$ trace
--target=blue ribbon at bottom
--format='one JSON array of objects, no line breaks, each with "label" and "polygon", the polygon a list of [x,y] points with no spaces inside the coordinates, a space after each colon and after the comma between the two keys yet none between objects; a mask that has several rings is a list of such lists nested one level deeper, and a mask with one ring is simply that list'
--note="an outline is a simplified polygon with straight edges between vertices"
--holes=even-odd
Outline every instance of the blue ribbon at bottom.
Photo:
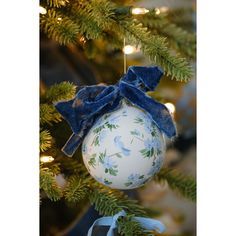
[{"label": "blue ribbon at bottom", "polygon": [[[106,236],[114,236],[114,230],[117,226],[117,222],[118,218],[122,216],[126,216],[126,212],[123,210],[121,211],[112,217],[112,216],[107,217],[103,217],[96,220],[90,228],[88,232],[87,236],[92,236],[94,226],[102,225],[103,226],[110,226]],[[159,233],[163,233],[165,230],[166,229],[163,223],[157,220],[152,219],[148,218],[140,217],[133,217],[134,220],[140,223],[141,227],[148,230],[153,230]]]}]

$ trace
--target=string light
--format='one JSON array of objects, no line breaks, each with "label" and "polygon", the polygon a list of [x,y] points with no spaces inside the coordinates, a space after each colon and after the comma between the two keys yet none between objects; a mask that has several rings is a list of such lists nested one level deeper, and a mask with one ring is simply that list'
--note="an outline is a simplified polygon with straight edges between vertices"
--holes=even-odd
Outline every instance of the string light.
[{"label": "string light", "polygon": [[39,5],[39,10],[40,14],[46,14],[47,12],[47,11],[44,7],[40,6]]},{"label": "string light", "polygon": [[79,40],[79,42],[84,44],[85,42],[86,44],[86,40],[84,36],[82,36]]},{"label": "string light", "polygon": [[129,55],[127,54],[131,54],[137,51],[135,47],[131,45],[128,45],[124,46],[123,50],[124,54]]},{"label": "string light", "polygon": [[55,159],[51,156],[41,156],[40,158],[40,162],[47,163],[49,163],[53,161]]},{"label": "string light", "polygon": [[145,8],[132,8],[131,12],[132,12],[133,15],[145,14],[149,12],[149,10]]},{"label": "string light", "polygon": [[159,8],[155,8],[155,11],[156,15],[159,15],[161,12]]},{"label": "string light", "polygon": [[171,114],[173,114],[175,112],[175,108],[174,104],[170,103],[165,103],[165,105]]},{"label": "string light", "polygon": [[164,6],[162,7],[160,7],[160,12],[163,13],[167,12],[169,9],[168,7]]},{"label": "string light", "polygon": [[60,21],[63,19],[60,17],[58,17],[57,20]]}]

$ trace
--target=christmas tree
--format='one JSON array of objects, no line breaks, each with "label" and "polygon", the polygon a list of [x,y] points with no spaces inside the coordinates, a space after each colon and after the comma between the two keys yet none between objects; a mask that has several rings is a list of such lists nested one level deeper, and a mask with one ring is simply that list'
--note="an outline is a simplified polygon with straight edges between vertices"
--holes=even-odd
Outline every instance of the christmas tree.
[{"label": "christmas tree", "polygon": [[[55,235],[73,220],[84,215],[90,203],[101,216],[113,216],[124,209],[127,214],[124,218],[119,218],[117,225],[119,235],[158,235],[153,231],[148,231],[132,218],[139,216],[153,217],[160,216],[160,211],[143,206],[137,201],[136,192],[112,189],[97,182],[91,177],[83,163],[80,147],[72,157],[68,157],[60,150],[72,133],[69,126],[55,107],[56,102],[73,99],[83,85],[103,84],[108,85],[115,84],[125,72],[128,66],[135,65],[151,64],[160,66],[164,72],[164,77],[160,86],[163,90],[159,89],[146,93],[154,99],[165,103],[171,100],[159,93],[170,87],[172,92],[186,88],[194,76],[194,64],[196,56],[196,41],[194,25],[194,6],[186,8],[168,8],[160,5],[154,8],[144,8],[138,1],[74,0],[40,0],[41,79],[40,84],[40,183],[41,235]],[[196,202],[196,182],[194,178],[175,169],[173,163],[165,164],[159,172],[154,175],[153,182],[158,185],[167,183],[168,187],[190,201]],[[68,209],[63,216],[54,221],[63,222],[61,226],[49,230],[44,219],[48,216],[48,211],[54,217],[53,209]],[[178,140],[170,142],[168,146],[178,145]],[[179,127],[179,138],[186,123]],[[180,122],[181,118],[176,114],[176,119]],[[176,98],[172,98],[172,103],[176,103]],[[196,124],[193,116],[193,122],[192,127]],[[52,70],[56,63],[58,66]]]}]

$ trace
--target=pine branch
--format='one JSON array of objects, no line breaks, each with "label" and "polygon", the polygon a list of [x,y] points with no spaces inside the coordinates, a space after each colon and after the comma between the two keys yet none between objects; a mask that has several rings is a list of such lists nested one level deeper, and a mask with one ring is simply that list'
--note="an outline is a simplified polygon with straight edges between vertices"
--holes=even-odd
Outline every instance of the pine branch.
[{"label": "pine branch", "polygon": [[[95,39],[99,38],[103,34],[102,30],[98,25],[97,21],[92,19],[91,18],[88,13],[84,9],[84,4],[86,4],[86,3],[78,1],[74,1],[64,12],[64,14],[68,17],[69,17],[78,25],[80,34],[82,37],[82,35],[86,37],[86,39]],[[91,10],[92,9],[88,10],[91,11]]]},{"label": "pine branch", "polygon": [[100,185],[97,185],[97,187],[94,186],[89,196],[90,203],[95,205],[95,208],[100,214],[110,216],[115,214],[122,210],[125,210],[129,215],[129,213],[137,215],[145,215],[145,210],[144,212],[143,207],[138,204],[136,200],[132,200],[128,198],[125,194],[120,191],[111,189]]},{"label": "pine branch", "polygon": [[68,179],[68,183],[64,191],[64,196],[66,200],[70,203],[77,203],[81,200],[85,198],[89,193],[89,189],[86,180],[85,180],[80,177],[76,176],[73,176]]},{"label": "pine branch", "polygon": [[48,130],[44,130],[40,132],[40,151],[43,152],[50,148],[51,146],[52,137],[49,131]]},{"label": "pine branch", "polygon": [[72,99],[75,95],[76,90],[76,86],[69,82],[64,82],[66,81],[62,82],[61,83],[52,85],[46,92],[44,96],[46,101],[49,103],[57,102],[58,101],[63,100],[67,100]]},{"label": "pine branch", "polygon": [[156,14],[152,12],[150,13],[145,15],[141,17],[139,16],[137,17],[138,19],[144,26],[149,28],[152,32],[152,33],[160,35],[164,37],[165,37],[169,44],[171,46],[176,50],[177,50],[185,56],[195,59],[196,53],[196,35],[193,33],[189,33],[185,30],[180,27],[177,26],[169,21],[167,17],[162,15],[156,15]]},{"label": "pine branch", "polygon": [[58,10],[51,8],[53,9],[49,9],[45,15],[41,16],[40,21],[40,27],[42,31],[48,35],[48,37],[62,44],[76,43],[80,31],[78,25],[68,17],[64,15]]},{"label": "pine branch", "polygon": [[178,81],[187,81],[191,79],[193,73],[191,67],[184,58],[182,58],[172,55],[169,51],[166,43],[165,38],[158,36],[153,36],[139,23],[135,23],[137,22],[133,20],[129,22],[125,21],[119,21],[120,26],[123,30],[127,37],[129,42],[133,43],[135,45],[141,44],[141,49],[145,55],[149,56],[150,60],[156,63],[161,66],[164,70],[167,76],[170,75],[173,80],[174,77]]},{"label": "pine branch", "polygon": [[64,6],[68,3],[69,3],[69,0],[47,0],[47,4],[51,7],[57,7],[58,8]]},{"label": "pine branch", "polygon": [[180,193],[185,197],[193,201],[196,201],[196,182],[194,178],[189,176],[186,176],[181,173],[180,173],[173,169],[167,168],[162,168],[160,172],[155,175],[154,176],[154,180],[158,182],[164,182],[166,181],[171,189],[176,190]]},{"label": "pine branch", "polygon": [[117,224],[118,226],[118,233],[122,235],[129,236],[134,236],[132,235],[139,236],[145,236],[143,235],[150,236],[155,236],[151,232],[146,230],[141,227],[140,223],[132,219],[135,216],[133,215],[129,215],[125,217],[120,217]]},{"label": "pine branch", "polygon": [[61,121],[62,119],[61,115],[58,113],[53,105],[44,104],[40,104],[40,123],[41,125],[46,124],[52,125],[52,121],[53,122],[57,123]]},{"label": "pine branch", "polygon": [[197,12],[196,11],[195,7],[190,7],[192,8],[177,8],[171,9],[165,13],[165,15],[168,19],[171,23],[172,22],[176,25],[180,27],[190,31],[194,30],[193,27],[194,23],[194,19],[193,15]]},{"label": "pine branch", "polygon": [[57,185],[54,174],[47,168],[41,168],[40,171],[40,188],[43,189],[46,194],[50,200],[55,201],[59,200],[62,196],[62,192],[60,188]]},{"label": "pine branch", "polygon": [[[125,36],[132,43],[136,45],[141,45],[141,48],[145,55],[149,57],[151,61],[161,66],[164,70],[166,74],[179,81],[186,81],[190,79],[192,75],[192,71],[190,66],[184,58],[180,58],[171,54],[167,47],[167,44],[164,37],[150,35],[149,31],[135,20],[131,19],[128,13],[125,15],[118,13],[119,7],[107,0],[95,0],[91,1],[74,1],[67,7],[56,10],[54,9],[50,9],[47,14],[41,17],[41,29],[50,37],[62,43],[66,44],[71,42],[75,44],[79,35],[85,35],[88,39],[105,38],[107,32],[112,32],[113,37],[118,37],[121,41]],[[58,23],[58,17],[62,19]]]},{"label": "pine branch", "polygon": [[84,165],[85,164],[81,164],[78,159],[70,158],[63,156],[59,157],[58,156],[56,162],[60,163],[63,174],[64,173],[69,176],[70,175],[78,175],[82,176],[83,175],[85,179],[88,175],[89,177],[89,174]]}]

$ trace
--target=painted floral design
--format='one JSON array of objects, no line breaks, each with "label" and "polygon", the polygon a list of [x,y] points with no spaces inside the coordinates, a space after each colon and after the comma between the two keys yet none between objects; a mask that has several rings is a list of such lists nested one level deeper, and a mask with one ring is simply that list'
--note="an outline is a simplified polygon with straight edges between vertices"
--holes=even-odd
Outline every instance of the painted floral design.
[{"label": "painted floral design", "polygon": [[107,185],[111,185],[113,183],[105,178],[104,179],[104,184]]},{"label": "painted floral design", "polygon": [[88,149],[87,150],[87,145],[84,143],[83,142],[82,148],[82,152],[85,153],[86,153]]},{"label": "painted floral design", "polygon": [[159,149],[161,148],[159,140],[155,138],[156,139],[149,139],[149,138],[145,140],[144,143],[145,148],[141,150],[140,151],[140,152],[145,159],[147,157],[150,158],[157,155],[161,154],[163,152]]},{"label": "painted floral design", "polygon": [[161,133],[156,125],[145,112],[133,106],[131,107],[126,105],[115,111],[106,114],[99,118],[99,119],[86,137],[82,149],[84,162],[91,175],[99,182],[104,185],[114,188],[121,189],[129,189],[136,188],[144,184],[151,179],[154,174],[160,170],[164,159],[164,143]]},{"label": "painted floral design", "polygon": [[105,173],[109,173],[111,175],[116,176],[118,172],[117,166],[115,161],[111,156],[107,156],[105,151],[104,153],[100,153],[99,156],[99,161],[103,166],[105,170]]},{"label": "painted floral design", "polygon": [[93,167],[94,169],[96,165],[96,154],[97,153],[93,154],[89,157],[88,165]]},{"label": "painted floral design", "polygon": [[157,158],[155,162],[154,160],[151,168],[149,172],[148,171],[148,175],[152,176],[161,169],[162,164],[163,162],[163,158]]},{"label": "painted floral design", "polygon": [[125,184],[126,187],[135,187],[143,184],[144,180],[145,182],[144,175],[142,175],[135,173],[137,174],[132,174],[128,176],[128,180]]},{"label": "painted floral design", "polygon": [[[99,125],[93,131],[93,132],[95,135],[94,139],[93,140],[92,145],[96,146],[100,146],[100,145],[106,136],[107,134],[107,129],[112,132],[114,128],[115,129],[116,129],[120,126],[118,124],[121,116],[127,116],[127,111],[123,111],[122,114],[123,115],[120,115],[113,117],[107,121],[105,120],[111,116],[111,114],[106,114],[106,118],[102,119],[102,118],[98,121],[97,125]],[[105,122],[105,123],[102,122],[106,121]]]},{"label": "painted floral design", "polygon": [[94,177],[98,182],[103,183],[108,186],[112,184],[112,181],[111,181],[106,178],[103,179],[103,177],[99,177],[95,175],[94,176]]},{"label": "painted floral design", "polygon": [[129,156],[131,151],[127,148],[124,147],[124,144],[121,140],[122,137],[120,136],[116,136],[114,139],[115,146],[119,148],[121,151],[123,155],[128,156]]}]

